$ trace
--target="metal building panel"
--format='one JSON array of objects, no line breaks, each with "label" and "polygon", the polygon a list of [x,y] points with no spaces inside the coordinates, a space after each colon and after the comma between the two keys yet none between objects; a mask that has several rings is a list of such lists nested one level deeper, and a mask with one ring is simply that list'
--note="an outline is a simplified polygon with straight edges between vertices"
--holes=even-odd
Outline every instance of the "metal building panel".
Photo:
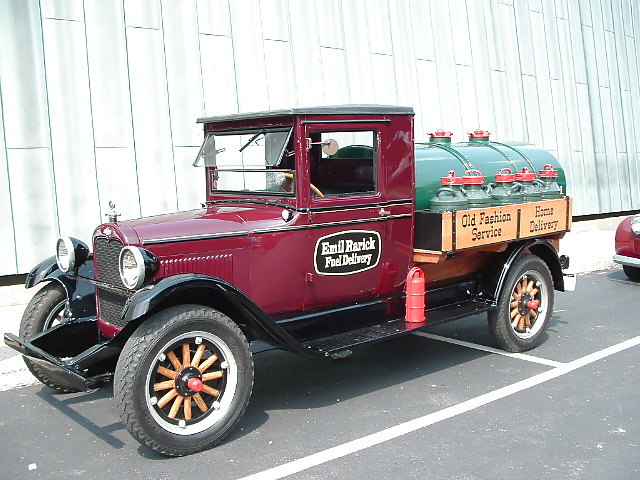
[{"label": "metal building panel", "polygon": [[231,36],[231,28],[229,6],[228,0],[197,0],[197,8],[199,33],[205,34]]},{"label": "metal building panel", "polygon": [[192,165],[200,147],[175,147],[174,152],[178,199],[178,209],[181,211],[201,208],[201,204],[206,201],[206,186],[205,169],[201,167],[193,167]]},{"label": "metal building panel", "polygon": [[527,140],[532,143],[540,146],[543,145],[544,141],[540,111],[540,99],[538,95],[536,78],[528,75],[523,75],[522,77],[524,97],[525,106],[525,110],[527,118]]},{"label": "metal building panel", "polygon": [[44,68],[44,56],[42,48],[42,35],[39,9],[36,1],[13,0],[0,3],[0,76],[3,92],[6,143],[8,148],[25,148],[48,147],[50,142],[49,122],[46,99],[46,88]]},{"label": "metal building panel", "polygon": [[[591,0],[578,0],[577,5],[579,9],[579,17],[582,24],[591,27],[593,26],[591,7]],[[598,4],[600,0],[595,0]],[[576,3],[574,2],[568,2],[571,3]]]},{"label": "metal building panel", "polygon": [[603,173],[608,176],[608,183],[605,188],[612,190],[609,194],[612,211],[622,211],[621,194],[620,190],[621,184],[621,173],[618,167],[617,160],[616,135],[614,127],[612,97],[611,89],[604,87],[600,87],[600,99],[603,124],[604,128],[593,133],[597,136],[602,136],[605,146],[605,155],[604,165],[598,165],[599,169],[599,173]]},{"label": "metal building panel", "polygon": [[471,46],[469,29],[469,25],[467,19],[467,8],[465,0],[450,0],[449,4],[444,4],[440,6],[442,16],[441,20],[450,23],[452,31],[456,33],[452,36],[453,44],[452,44],[454,55],[456,65],[462,65],[473,66],[471,51]]},{"label": "metal building panel", "polygon": [[49,149],[7,149],[8,170],[11,181],[11,190],[14,220],[18,272],[23,273],[27,272],[43,259],[54,254],[55,244],[59,231],[56,219],[56,206],[55,194],[53,190],[54,181],[51,166],[51,154]]},{"label": "metal building panel", "polygon": [[535,43],[540,43],[534,50],[534,56],[536,68],[536,80],[543,140],[541,146],[550,150],[557,150],[556,130],[550,80],[549,61],[545,38],[545,31],[542,13],[531,12],[530,19],[532,34]]},{"label": "metal building panel", "polygon": [[629,90],[630,86],[629,81],[629,69],[633,67],[634,64],[629,63],[627,52],[627,43],[630,39],[633,43],[633,40],[624,35],[623,21],[622,17],[623,13],[620,3],[615,3],[614,7],[614,19],[616,31],[614,35],[615,39],[617,61],[616,70],[619,82],[619,86],[621,90]]},{"label": "metal building panel", "polygon": [[495,114],[495,128],[496,138],[504,140],[522,140],[524,137],[520,134],[514,132],[513,120],[519,117],[513,113],[508,103],[509,95],[507,84],[507,73],[493,70],[491,72],[491,93],[490,97],[496,99],[500,98],[506,101],[495,102],[494,110]]},{"label": "metal building panel", "polygon": [[[548,61],[549,78],[554,79],[562,79],[562,66],[560,52],[560,48],[558,32],[558,22],[562,21],[557,18],[555,10],[555,6],[553,0],[544,0],[544,5],[542,17],[544,23],[543,27],[544,29],[543,33],[545,40],[546,53]],[[566,48],[563,44],[562,48]]]},{"label": "metal building panel", "polygon": [[541,13],[542,11],[542,4],[541,0],[528,0],[528,6],[530,11]]},{"label": "metal building panel", "polygon": [[235,67],[233,55],[233,46],[231,38],[220,36],[200,35],[200,42],[202,77],[205,111],[205,116],[211,116],[222,114],[238,112],[238,104],[235,77]]},{"label": "metal building panel", "polygon": [[272,40],[289,41],[289,31],[288,26],[289,16],[287,6],[285,0],[260,0],[260,7],[261,21],[263,32],[263,38],[266,40]]},{"label": "metal building panel", "polygon": [[269,108],[269,103],[262,31],[259,4],[259,0],[252,0],[243,2],[230,2],[236,77],[236,82],[239,110],[243,112],[265,110]]},{"label": "metal building panel", "polygon": [[545,39],[533,38],[530,23],[530,17],[531,13],[527,7],[526,1],[514,2],[514,7],[516,23],[516,35],[514,39],[518,48],[520,66],[523,75],[536,75],[533,51],[537,47],[540,40],[544,41]]},{"label": "metal building panel", "polygon": [[[482,12],[482,23],[484,23],[484,29],[486,33],[486,38],[482,43],[486,44],[489,55],[489,68],[493,70],[505,71],[504,55],[502,46],[497,40],[499,36],[496,31],[501,28],[499,12],[500,12],[498,0],[491,0],[485,4],[484,8],[481,8]],[[482,5],[472,1],[469,4],[469,8],[478,9]],[[472,37],[472,43],[476,42]]]},{"label": "metal building panel", "polygon": [[640,143],[634,133],[640,125],[633,117],[633,110],[631,93],[623,90],[622,94],[623,112],[625,128],[625,138],[627,146],[626,151],[628,153],[627,164],[629,172],[629,177],[631,204],[631,208],[636,209],[640,208],[640,188],[636,187],[640,184],[640,154],[636,153],[640,150]]},{"label": "metal building panel", "polygon": [[[410,26],[413,38],[416,59],[427,60],[435,61],[435,56],[433,38],[433,33],[430,27],[430,23],[432,15],[429,1],[419,0],[411,0],[409,6],[409,12],[411,16],[411,22],[406,26]],[[401,8],[396,3],[390,7],[396,9]]]},{"label": "metal building panel", "polygon": [[560,49],[562,72],[562,80],[565,105],[561,106],[565,109],[567,126],[566,130],[558,129],[558,137],[564,136],[568,139],[571,149],[575,151],[582,151],[581,129],[577,101],[575,70],[574,70],[572,61],[575,49],[571,44],[571,39],[569,21],[558,19],[558,35],[560,44],[567,47]]},{"label": "metal building panel", "polygon": [[62,233],[85,239],[90,234],[99,218],[99,202],[97,192],[91,104],[84,27],[83,23],[54,20],[43,20],[43,34],[47,64],[48,103],[51,121],[52,149],[56,188],[59,226]]},{"label": "metal building panel", "polygon": [[614,133],[615,151],[620,152],[624,152],[626,148],[624,137],[625,131],[622,114],[622,106],[620,92],[620,73],[621,62],[618,61],[618,55],[615,35],[613,32],[605,31],[605,42],[607,46],[607,56],[610,81],[610,106],[613,121],[611,127]]},{"label": "metal building panel", "polygon": [[[315,5],[316,17],[319,21],[315,22],[318,27],[320,46],[344,49],[341,4],[339,0],[316,0]],[[307,20],[312,17],[297,17],[291,15],[291,23],[299,22],[306,26],[310,30],[311,26]],[[308,3],[306,2],[294,2],[297,3]],[[308,2],[313,4],[313,1]]]},{"label": "metal building panel", "polygon": [[125,147],[132,146],[133,142],[130,98],[125,34],[121,1],[115,0],[96,2],[87,2],[85,9],[86,23],[87,49],[91,90],[91,100],[95,142],[97,147]]},{"label": "metal building panel", "polygon": [[78,21],[83,22],[84,18],[83,0],[40,0],[41,13],[43,18]]},{"label": "metal building panel", "polygon": [[615,202],[612,201],[612,196],[616,195],[616,200],[619,200],[619,192],[612,192],[612,189],[618,188],[617,183],[617,175],[612,176],[608,164],[608,155],[605,153],[601,153],[595,152],[595,163],[596,167],[595,171],[596,181],[596,189],[590,192],[597,191],[597,194],[600,212],[619,211],[621,209],[613,210],[619,205],[619,201]]},{"label": "metal building panel", "polygon": [[580,14],[577,3],[573,2],[568,2],[569,10],[570,42],[565,48],[571,48],[573,53],[571,60],[573,67],[573,71],[575,75],[576,82],[583,83],[587,83],[585,49],[582,30],[583,26],[580,21]]},{"label": "metal building panel", "polygon": [[387,0],[366,0],[366,9],[360,10],[360,15],[366,16],[367,26],[367,31],[369,42],[369,49],[370,53],[374,53],[386,55],[393,55],[390,29],[388,24],[389,12]]},{"label": "metal building panel", "polygon": [[[587,62],[594,61],[597,68],[598,85],[602,87],[609,87],[609,73],[607,60],[608,52],[606,51],[605,32],[603,26],[603,19],[599,2],[592,2],[592,15],[593,25],[592,32],[594,44],[594,50],[590,52],[587,52],[586,59]],[[592,52],[593,56],[587,56]]]},{"label": "metal building panel", "polygon": [[349,103],[349,97],[348,80],[346,74],[345,52],[343,50],[330,48],[320,48],[322,68],[322,87],[324,94],[324,103],[330,105],[336,105]]},{"label": "metal building panel", "polygon": [[166,76],[163,51],[162,32],[147,29],[127,28],[128,51],[135,147],[141,209],[142,215],[147,216],[176,210],[177,204],[171,134],[168,106]]},{"label": "metal building panel", "polygon": [[125,17],[126,25],[129,27],[136,27],[154,29],[161,29],[160,0],[123,0],[124,2]]},{"label": "metal building panel", "polygon": [[[101,209],[101,219],[99,223],[106,221],[105,215],[109,210],[109,201],[115,202],[117,212],[121,214],[121,219],[137,218],[141,216],[140,201],[138,190],[138,174],[136,167],[135,151],[132,146],[127,148],[96,148],[96,164],[98,183],[98,191]],[[141,174],[146,173],[141,170]]]},{"label": "metal building panel", "polygon": [[451,130],[454,127],[443,122],[442,113],[443,109],[440,100],[440,91],[436,66],[435,62],[422,60],[417,60],[416,64],[417,76],[419,80],[419,87],[420,103],[416,105],[416,110],[415,133],[416,141],[420,140],[424,141],[428,140],[428,133],[441,129]]},{"label": "metal building panel", "polygon": [[[586,62],[589,96],[587,100],[587,104],[591,110],[591,127],[594,132],[602,132],[604,128],[602,120],[602,114],[600,100],[600,93],[598,85],[598,70],[595,59],[595,53],[596,51],[594,37],[592,28],[587,26],[583,26],[583,32],[585,57],[592,60]],[[594,142],[593,147],[594,151],[600,153],[605,152],[605,147],[604,140],[600,134],[593,137]]]},{"label": "metal building panel", "polygon": [[[299,105],[321,105],[325,104],[323,88],[323,79],[324,69],[320,54],[319,33],[318,22],[306,23],[304,19],[313,18],[316,14],[315,2],[311,1],[300,2],[294,1],[289,4],[291,22],[290,24],[291,48],[293,59],[297,101]],[[330,66],[329,74],[334,69]]]},{"label": "metal building panel", "polygon": [[372,103],[374,99],[372,80],[372,69],[369,43],[367,39],[368,31],[370,27],[363,13],[367,8],[362,0],[354,0],[354,1],[342,4],[345,45],[345,49],[347,61],[347,76],[349,80],[349,97],[353,103]]},{"label": "metal building panel", "polygon": [[371,54],[371,62],[373,73],[372,79],[374,90],[374,103],[392,105],[397,104],[397,90],[395,82],[393,56],[375,54]]},{"label": "metal building panel", "polygon": [[473,68],[465,65],[456,65],[458,84],[458,92],[461,108],[460,113],[462,120],[462,124],[465,134],[479,128],[492,129],[493,125],[480,125],[478,110],[478,105],[476,95],[476,89]]},{"label": "metal building panel", "polygon": [[[633,20],[633,10],[640,10],[636,3],[634,3],[632,9],[632,2],[637,2],[635,0],[621,0],[620,6],[621,10],[621,14],[623,25],[623,31],[625,36],[634,37]],[[617,27],[619,33],[621,27]]]},{"label": "metal building panel", "polygon": [[[14,229],[13,220],[12,206],[10,194],[10,183],[7,159],[7,155],[4,142],[4,126],[2,120],[2,115],[0,114],[0,253],[0,275],[7,275],[19,273],[17,270]],[[2,92],[0,89],[0,113],[2,112]]]},{"label": "metal building panel", "polygon": [[406,4],[401,0],[389,0],[390,14],[389,22],[391,31],[392,45],[394,54],[393,59],[397,93],[397,104],[410,106],[419,104],[418,80],[416,74],[416,58],[414,46],[414,38],[412,34],[411,29],[406,27],[411,25],[412,19],[411,11],[406,8],[401,8]]},{"label": "metal building panel", "polygon": [[612,3],[618,0],[611,0],[607,1],[603,1],[592,4],[592,8],[600,8],[602,20],[603,28],[606,31],[613,32],[614,30]]},{"label": "metal building panel", "polygon": [[576,178],[577,169],[572,165],[571,148],[568,123],[566,112],[565,87],[561,80],[551,80],[551,90],[553,109],[553,117],[556,130],[556,135],[558,159],[563,167],[567,177],[567,181],[576,185],[580,191],[583,189],[582,178]]},{"label": "metal building panel", "polygon": [[266,40],[264,42],[269,99],[269,108],[274,109],[290,107],[297,104],[290,45],[289,42]]},{"label": "metal building panel", "polygon": [[567,20],[569,17],[569,13],[568,6],[567,4],[568,0],[552,0],[554,1],[556,17],[562,19]]},{"label": "metal building panel", "polygon": [[[196,119],[204,114],[204,107],[199,38],[197,31],[197,19],[195,7],[195,3],[186,4],[164,0],[162,4],[162,22],[164,34],[164,47],[166,63],[169,102],[173,145],[178,146],[195,146],[200,145],[202,136],[200,126],[195,123]],[[225,72],[226,76],[232,72]]]}]

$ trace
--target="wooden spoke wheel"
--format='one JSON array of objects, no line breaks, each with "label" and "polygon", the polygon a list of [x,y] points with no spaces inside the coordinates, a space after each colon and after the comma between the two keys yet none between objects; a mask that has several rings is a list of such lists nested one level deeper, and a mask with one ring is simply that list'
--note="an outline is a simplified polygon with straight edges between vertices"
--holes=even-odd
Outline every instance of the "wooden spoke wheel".
[{"label": "wooden spoke wheel", "polygon": [[489,313],[489,325],[492,333],[499,346],[507,351],[518,352],[528,350],[539,344],[551,318],[553,306],[553,284],[550,271],[545,262],[535,255],[527,254],[518,259],[511,267],[507,276],[502,290],[499,296],[496,309]]},{"label": "wooden spoke wheel", "polygon": [[157,422],[166,429],[180,435],[188,435],[202,431],[215,422],[219,412],[230,405],[237,381],[237,365],[233,354],[224,342],[216,336],[206,332],[193,332],[174,339],[161,350],[154,365],[150,370],[146,387],[150,412]]},{"label": "wooden spoke wheel", "polygon": [[241,417],[248,403],[253,385],[253,363],[246,338],[236,324],[223,314],[210,308],[194,305],[185,305],[170,308],[160,312],[141,325],[128,340],[118,360],[114,378],[114,396],[122,421],[128,430],[138,441],[165,455],[178,456],[194,453],[211,447],[222,441],[231,431]]}]

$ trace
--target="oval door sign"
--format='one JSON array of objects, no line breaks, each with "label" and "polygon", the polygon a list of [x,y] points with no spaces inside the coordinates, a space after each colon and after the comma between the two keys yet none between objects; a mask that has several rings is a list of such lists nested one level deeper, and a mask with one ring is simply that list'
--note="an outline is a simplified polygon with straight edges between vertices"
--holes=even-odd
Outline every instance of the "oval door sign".
[{"label": "oval door sign", "polygon": [[381,252],[381,238],[379,232],[363,230],[350,230],[331,234],[319,238],[315,247],[314,259],[315,271],[321,275],[349,275],[365,271],[374,268],[379,263]]}]

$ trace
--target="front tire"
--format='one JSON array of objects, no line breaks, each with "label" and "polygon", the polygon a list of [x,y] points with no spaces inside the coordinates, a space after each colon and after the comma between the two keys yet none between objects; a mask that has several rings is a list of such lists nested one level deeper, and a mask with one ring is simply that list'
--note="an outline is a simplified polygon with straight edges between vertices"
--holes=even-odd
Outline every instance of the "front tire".
[{"label": "front tire", "polygon": [[[28,340],[50,328],[60,324],[67,299],[65,290],[59,283],[54,281],[48,284],[38,291],[27,305],[21,321],[19,336],[23,339]],[[25,363],[30,372],[42,383],[62,393],[79,392],[77,388],[61,380],[45,367],[34,363],[27,357],[23,357]]]},{"label": "front tire", "polygon": [[489,313],[489,326],[492,334],[499,347],[510,352],[521,352],[532,349],[539,344],[547,328],[553,312],[554,294],[552,278],[548,267],[538,256],[527,254],[516,261],[509,271],[496,308]]},{"label": "front tire", "polygon": [[127,429],[139,442],[164,455],[181,456],[208,449],[220,443],[233,429],[246,409],[253,387],[253,363],[247,340],[238,326],[225,315],[211,308],[195,305],[185,305],[167,309],[155,315],[135,331],[125,345],[117,364],[114,381],[114,397],[123,423]]},{"label": "front tire", "polygon": [[623,266],[623,270],[626,276],[631,279],[636,280],[640,280],[640,268],[624,265]]}]

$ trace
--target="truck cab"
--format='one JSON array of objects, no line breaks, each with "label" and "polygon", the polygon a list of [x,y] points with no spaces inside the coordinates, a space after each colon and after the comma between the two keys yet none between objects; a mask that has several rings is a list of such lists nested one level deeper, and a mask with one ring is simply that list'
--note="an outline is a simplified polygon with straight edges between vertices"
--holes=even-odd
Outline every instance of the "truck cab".
[{"label": "truck cab", "polygon": [[[113,379],[116,406],[126,427],[138,441],[163,454],[175,456],[193,453],[216,445],[233,429],[248,404],[253,384],[253,353],[265,344],[294,352],[340,359],[356,346],[402,335],[446,321],[485,312],[499,347],[520,352],[539,344],[552,314],[554,289],[565,290],[563,271],[569,260],[557,256],[558,241],[570,227],[570,200],[564,197],[525,205],[510,205],[474,210],[435,212],[416,205],[416,147],[414,143],[413,108],[393,106],[349,105],[282,110],[201,118],[205,139],[192,166],[201,169],[207,199],[198,210],[121,221],[113,210],[109,222],[95,228],[91,246],[66,236],[57,240],[56,255],[35,267],[26,279],[27,288],[48,281],[25,310],[20,336],[5,334],[5,343],[23,354],[28,367],[41,382],[63,392],[89,390]],[[471,153],[446,158],[449,147],[438,146],[438,159],[429,159],[429,147],[421,147],[421,171],[436,170],[462,158],[468,167],[472,153],[516,148],[505,144],[491,145],[487,142],[465,146]],[[500,223],[486,236],[470,231],[490,219]],[[530,220],[537,230],[524,231]],[[533,169],[530,151],[524,158]]]}]

